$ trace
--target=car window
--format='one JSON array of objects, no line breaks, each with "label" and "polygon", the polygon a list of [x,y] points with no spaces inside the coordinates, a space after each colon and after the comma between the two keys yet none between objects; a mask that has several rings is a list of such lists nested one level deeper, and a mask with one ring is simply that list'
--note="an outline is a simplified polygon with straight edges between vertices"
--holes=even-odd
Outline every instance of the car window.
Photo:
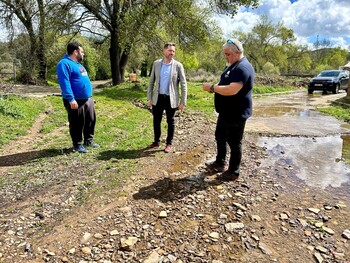
[{"label": "car window", "polygon": [[324,77],[335,77],[339,75],[341,73],[338,71],[322,71],[324,72],[319,72],[321,73],[317,76]]}]

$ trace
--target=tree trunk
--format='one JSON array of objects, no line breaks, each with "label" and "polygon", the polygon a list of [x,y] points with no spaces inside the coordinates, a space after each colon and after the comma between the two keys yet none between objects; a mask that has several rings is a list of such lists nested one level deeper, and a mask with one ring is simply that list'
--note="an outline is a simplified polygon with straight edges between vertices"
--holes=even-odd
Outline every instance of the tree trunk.
[{"label": "tree trunk", "polygon": [[120,63],[120,68],[121,82],[124,82],[125,80],[125,70],[129,56],[130,50],[129,48],[126,48],[122,54],[121,56]]},{"label": "tree trunk", "polygon": [[350,79],[349,77],[348,84],[347,93],[347,97],[350,97]]},{"label": "tree trunk", "polygon": [[43,0],[38,0],[39,14],[39,23],[38,42],[37,57],[39,64],[39,80],[45,82],[46,82],[47,66],[47,60],[45,54],[45,30],[46,32],[45,23],[45,16],[44,5]]},{"label": "tree trunk", "polygon": [[119,46],[119,42],[118,35],[116,31],[112,31],[111,34],[110,50],[109,48],[110,54],[111,69],[112,79],[112,85],[117,85],[121,83],[122,81],[120,73],[120,55],[121,51]]},{"label": "tree trunk", "polygon": [[24,67],[27,72],[25,79],[22,80],[26,83],[32,84],[36,84],[35,72],[35,68],[37,56],[36,54],[37,50],[37,40],[35,35],[33,31],[29,30],[28,29],[29,34],[30,44],[30,52],[28,62],[27,60],[24,64]]}]

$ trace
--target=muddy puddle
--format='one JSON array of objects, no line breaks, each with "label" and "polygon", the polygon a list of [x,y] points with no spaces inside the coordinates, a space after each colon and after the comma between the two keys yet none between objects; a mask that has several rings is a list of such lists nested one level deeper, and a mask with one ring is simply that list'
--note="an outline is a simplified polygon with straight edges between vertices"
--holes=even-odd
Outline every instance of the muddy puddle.
[{"label": "muddy puddle", "polygon": [[295,180],[295,184],[287,187],[296,187],[301,186],[334,192],[335,195],[344,196],[350,201],[350,166],[345,163],[350,161],[350,125],[340,122],[336,118],[322,114],[315,110],[315,105],[317,108],[317,99],[322,97],[312,97],[302,94],[298,94],[293,96],[261,98],[255,101],[254,112],[254,116],[248,121],[246,130],[248,133],[255,134],[253,139],[257,145],[264,148],[268,154],[268,159],[264,161],[264,167],[270,171],[278,171]]},{"label": "muddy puddle", "polygon": [[350,168],[345,162],[343,155],[343,150],[349,149],[349,137],[346,141],[340,136],[328,136],[326,137],[261,137],[257,138],[257,145],[266,149],[269,156],[265,166],[282,166],[286,169],[290,169],[291,175],[296,177],[305,182],[306,186],[324,189],[328,187],[338,188],[348,187],[350,179]]}]

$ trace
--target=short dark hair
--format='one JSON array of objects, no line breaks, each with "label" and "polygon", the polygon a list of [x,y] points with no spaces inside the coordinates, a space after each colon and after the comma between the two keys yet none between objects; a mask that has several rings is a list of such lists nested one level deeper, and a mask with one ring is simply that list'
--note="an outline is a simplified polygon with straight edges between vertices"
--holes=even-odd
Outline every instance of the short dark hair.
[{"label": "short dark hair", "polygon": [[81,47],[81,44],[80,43],[76,41],[71,41],[73,42],[68,43],[67,48],[67,54],[70,55],[76,50],[79,50],[79,47]]},{"label": "short dark hair", "polygon": [[175,46],[173,47],[177,46],[174,44],[176,43],[168,42],[164,45],[164,49],[168,48],[170,46]]}]

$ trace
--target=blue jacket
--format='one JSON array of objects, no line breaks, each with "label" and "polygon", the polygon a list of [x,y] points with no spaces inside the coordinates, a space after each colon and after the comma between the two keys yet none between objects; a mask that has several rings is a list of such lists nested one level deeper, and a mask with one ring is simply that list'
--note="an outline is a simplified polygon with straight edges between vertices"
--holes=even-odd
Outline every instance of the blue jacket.
[{"label": "blue jacket", "polygon": [[86,70],[83,65],[78,62],[76,62],[70,58],[66,53],[63,58],[59,62],[56,67],[57,74],[59,83],[61,88],[62,94],[63,99],[67,99],[70,103],[75,100],[86,99],[92,97],[92,86]]}]

